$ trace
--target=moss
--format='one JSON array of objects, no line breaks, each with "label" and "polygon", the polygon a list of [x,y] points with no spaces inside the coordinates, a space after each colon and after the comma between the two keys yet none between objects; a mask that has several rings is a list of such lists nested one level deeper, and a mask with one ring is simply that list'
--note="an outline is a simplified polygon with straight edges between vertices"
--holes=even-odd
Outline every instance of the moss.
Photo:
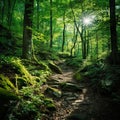
[{"label": "moss", "polygon": [[19,98],[16,94],[5,89],[0,87],[0,99],[1,97],[0,101],[5,100],[5,101],[14,100],[18,100]]},{"label": "moss", "polygon": [[62,74],[62,70],[59,68],[61,67],[59,67],[53,63],[54,62],[49,61],[48,65],[53,72],[60,74]]},{"label": "moss", "polygon": [[59,52],[58,56],[61,58],[67,58],[71,55],[67,52]]},{"label": "moss", "polygon": [[9,90],[11,89],[16,90],[15,86],[14,85],[9,79],[10,78],[6,77],[2,74],[0,74],[0,85],[1,87],[6,89]]},{"label": "moss", "polygon": [[21,61],[18,59],[12,61],[11,62],[14,68],[15,67],[16,67],[21,75],[25,77],[23,78],[26,78],[26,82],[31,83],[32,83],[32,76],[31,75],[25,67],[26,66],[22,65]]},{"label": "moss", "polygon": [[49,68],[44,62],[40,61],[38,61],[38,63],[40,67],[41,70],[49,70]]},{"label": "moss", "polygon": [[59,98],[60,98],[62,94],[60,90],[57,89],[52,87],[48,87],[45,91],[46,94]]},{"label": "moss", "polygon": [[50,111],[55,111],[56,110],[56,106],[52,103],[50,104],[49,104],[45,107]]},{"label": "moss", "polygon": [[46,107],[49,111],[55,111],[56,109],[56,107],[52,99],[48,98],[45,98],[44,101],[44,103]]},{"label": "moss", "polygon": [[76,72],[73,76],[74,79],[78,81],[82,81],[84,79],[82,74],[78,71],[79,72]]}]

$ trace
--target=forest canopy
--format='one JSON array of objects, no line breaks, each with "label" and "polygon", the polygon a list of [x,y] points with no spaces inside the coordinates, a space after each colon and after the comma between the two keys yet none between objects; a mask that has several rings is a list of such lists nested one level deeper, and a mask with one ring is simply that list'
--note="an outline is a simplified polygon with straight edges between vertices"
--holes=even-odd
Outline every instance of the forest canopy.
[{"label": "forest canopy", "polygon": [[[48,1],[32,0],[21,1],[17,0],[6,0],[8,1],[1,0],[1,7],[0,5],[1,12],[0,16],[1,38],[0,42],[2,46],[1,48],[1,52],[8,51],[4,49],[10,49],[11,53],[15,52],[16,55],[22,56],[25,58],[31,58],[32,54],[36,54],[42,50],[47,49],[59,52],[63,52],[67,53],[71,56],[76,56],[82,59],[97,59],[103,54],[110,54],[112,50],[114,54],[118,54],[116,52],[119,48],[119,13],[120,9],[119,4],[119,0],[116,1],[115,3],[111,1],[100,1],[94,0],[90,1],[86,0],[81,1],[77,0],[65,0],[67,1],[52,0]],[[111,33],[115,35],[111,36]],[[111,26],[114,24],[116,26]],[[113,31],[116,31],[115,34]]]}]

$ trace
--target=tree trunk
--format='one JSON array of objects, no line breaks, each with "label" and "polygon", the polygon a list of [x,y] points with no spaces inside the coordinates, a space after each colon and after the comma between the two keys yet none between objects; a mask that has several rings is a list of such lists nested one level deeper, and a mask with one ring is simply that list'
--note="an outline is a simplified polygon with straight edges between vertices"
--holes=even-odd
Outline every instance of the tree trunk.
[{"label": "tree trunk", "polygon": [[87,46],[86,42],[86,38],[87,34],[86,33],[86,29],[84,27],[83,32],[84,30],[84,36],[82,42],[83,40],[82,45],[83,50],[82,48],[83,54],[83,59],[86,59],[87,55],[87,51],[86,44]]},{"label": "tree trunk", "polygon": [[39,16],[40,4],[39,6],[40,0],[36,0],[37,2],[37,30],[39,30],[39,25],[40,27],[39,23],[40,19],[39,20]]},{"label": "tree trunk", "polygon": [[96,30],[96,56],[98,60],[98,51],[99,53],[98,49],[99,45],[98,47],[98,32]]},{"label": "tree trunk", "polygon": [[65,13],[64,11],[63,20],[63,27],[64,25],[63,30],[63,35],[62,48],[62,52],[64,52],[65,39],[65,33],[66,29],[65,18]]},{"label": "tree trunk", "polygon": [[86,40],[84,40],[84,28],[82,24],[81,26],[81,30],[80,32],[79,25],[77,25],[76,18],[74,12],[72,8],[72,4],[70,2],[70,6],[73,14],[75,26],[79,34],[81,39],[81,43],[82,53],[82,58],[85,59],[86,59]]},{"label": "tree trunk", "polygon": [[117,59],[117,54],[118,50],[117,43],[117,37],[116,26],[116,22],[115,9],[115,0],[109,0],[110,10],[110,25],[111,39],[111,53],[112,57],[111,55],[112,61],[113,64],[117,64],[118,60]]},{"label": "tree trunk", "polygon": [[50,0],[50,48],[52,48],[53,44],[52,46],[53,42],[53,36],[52,23],[52,0]]},{"label": "tree trunk", "polygon": [[[75,30],[74,30],[74,36],[73,36],[73,45],[71,49],[71,53],[70,54],[71,56],[73,56],[73,50],[75,49],[76,46],[76,43],[77,43],[77,37],[78,37],[78,30],[75,32]],[[74,28],[75,29],[75,28]]]},{"label": "tree trunk", "polygon": [[10,31],[11,28],[12,20],[12,18],[13,14],[16,1],[17,0],[8,0],[8,9],[7,13],[8,11],[7,16],[7,23]]},{"label": "tree trunk", "polygon": [[89,34],[89,29],[87,32],[87,46],[86,44],[87,48],[87,51],[86,49],[87,56],[89,56],[90,48],[90,42],[89,44],[90,39]]},{"label": "tree trunk", "polygon": [[0,2],[1,6],[1,21],[3,24],[4,18],[5,6],[5,1],[3,0]]},{"label": "tree trunk", "polygon": [[35,0],[27,0],[25,1],[25,5],[24,20],[24,24],[23,28],[24,26],[23,31],[23,45],[22,54],[23,58],[27,59],[31,59],[32,57],[32,29],[33,15],[34,1]]}]

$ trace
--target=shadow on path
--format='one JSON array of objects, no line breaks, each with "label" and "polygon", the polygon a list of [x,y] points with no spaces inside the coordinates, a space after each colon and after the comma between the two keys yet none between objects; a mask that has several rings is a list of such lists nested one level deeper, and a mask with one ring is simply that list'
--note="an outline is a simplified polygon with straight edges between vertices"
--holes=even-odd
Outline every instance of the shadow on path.
[{"label": "shadow on path", "polygon": [[[68,66],[65,65],[65,63],[61,63],[60,67],[62,68],[63,72],[63,74],[53,74],[50,78],[50,82],[49,80],[48,85],[53,86],[51,87],[56,86],[53,81],[57,81],[58,83],[56,88],[62,91],[62,96],[59,98],[57,98],[53,97],[57,109],[52,115],[49,119],[50,120],[119,120],[120,116],[114,115],[112,115],[112,111],[113,105],[110,109],[109,100],[109,98],[104,97],[95,91],[93,91],[91,85],[90,87],[90,83],[86,81],[77,83],[73,78],[74,70]],[[59,86],[59,85],[64,82],[70,85],[69,88],[70,89],[64,89]],[[80,89],[74,90],[73,91],[73,86],[79,86]]]}]

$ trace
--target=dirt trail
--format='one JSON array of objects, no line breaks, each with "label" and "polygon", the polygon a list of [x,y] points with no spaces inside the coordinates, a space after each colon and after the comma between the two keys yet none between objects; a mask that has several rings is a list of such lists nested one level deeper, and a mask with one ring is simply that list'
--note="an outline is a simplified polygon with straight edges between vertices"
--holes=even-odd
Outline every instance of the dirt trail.
[{"label": "dirt trail", "polygon": [[[94,93],[90,86],[89,82],[85,82],[77,83],[73,78],[73,76],[74,70],[71,68],[62,63],[61,67],[63,71],[63,74],[54,74],[51,76],[51,80],[57,80],[60,84],[62,82],[71,83],[74,85],[78,86],[82,89],[80,89],[76,91],[67,89],[63,91],[62,89],[62,96],[59,98],[53,98],[55,103],[57,107],[57,109],[48,120],[105,120],[107,119],[103,119],[106,113],[101,111],[103,110],[103,109],[107,107],[106,100],[106,98],[103,98],[99,96],[99,94],[94,91]],[[55,86],[53,81],[52,82],[51,84],[50,82],[50,86],[54,86],[58,89],[60,89],[59,86]],[[102,110],[101,109],[102,107]]]}]

